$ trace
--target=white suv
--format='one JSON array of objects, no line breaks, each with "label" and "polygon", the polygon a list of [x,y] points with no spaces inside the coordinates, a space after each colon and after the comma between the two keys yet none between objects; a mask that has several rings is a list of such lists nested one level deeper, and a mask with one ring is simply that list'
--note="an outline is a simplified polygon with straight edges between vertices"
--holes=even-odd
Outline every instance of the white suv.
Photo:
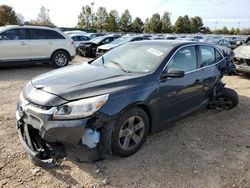
[{"label": "white suv", "polygon": [[37,26],[5,26],[0,28],[0,64],[20,63],[35,62],[51,62],[51,65],[55,67],[63,67],[67,65],[69,61],[73,59],[76,53],[73,40],[68,36],[64,33],[57,29],[47,27]]}]

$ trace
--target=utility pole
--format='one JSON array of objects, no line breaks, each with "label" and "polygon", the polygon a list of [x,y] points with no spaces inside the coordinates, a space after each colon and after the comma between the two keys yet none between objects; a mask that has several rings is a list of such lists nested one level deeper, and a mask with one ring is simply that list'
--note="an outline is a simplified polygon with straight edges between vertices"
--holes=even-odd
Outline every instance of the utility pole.
[{"label": "utility pole", "polygon": [[94,29],[94,12],[93,5],[94,7],[94,2],[91,3],[92,10],[91,8],[92,20],[92,29]]}]

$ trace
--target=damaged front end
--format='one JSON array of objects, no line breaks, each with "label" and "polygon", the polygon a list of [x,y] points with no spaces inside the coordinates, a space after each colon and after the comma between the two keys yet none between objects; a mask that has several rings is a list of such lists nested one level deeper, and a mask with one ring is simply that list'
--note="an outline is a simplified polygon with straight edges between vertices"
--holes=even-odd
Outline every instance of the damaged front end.
[{"label": "damaged front end", "polygon": [[69,120],[54,119],[53,116],[58,107],[46,107],[35,104],[29,101],[21,95],[20,100],[17,106],[16,114],[18,131],[20,140],[26,152],[37,165],[53,166],[57,164],[59,160],[67,156],[72,157],[78,161],[86,161],[91,162],[105,158],[111,154],[111,143],[112,121],[110,118],[99,112],[89,117]]},{"label": "damaged front end", "polygon": [[235,59],[236,71],[239,72],[247,74],[250,74],[250,41],[244,45],[240,46],[234,50],[235,55]]}]

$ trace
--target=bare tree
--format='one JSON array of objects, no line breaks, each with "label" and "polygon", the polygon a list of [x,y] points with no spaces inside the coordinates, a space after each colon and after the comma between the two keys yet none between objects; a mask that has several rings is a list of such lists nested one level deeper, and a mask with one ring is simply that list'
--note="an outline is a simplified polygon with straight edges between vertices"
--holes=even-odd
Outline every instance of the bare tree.
[{"label": "bare tree", "polygon": [[23,15],[20,13],[16,13],[17,20],[19,25],[20,25],[24,24],[25,20]]}]

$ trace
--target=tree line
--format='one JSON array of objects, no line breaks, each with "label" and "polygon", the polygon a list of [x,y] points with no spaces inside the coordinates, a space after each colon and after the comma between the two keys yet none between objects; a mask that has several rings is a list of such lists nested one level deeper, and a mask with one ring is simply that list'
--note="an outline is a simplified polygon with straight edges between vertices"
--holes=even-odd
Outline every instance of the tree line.
[{"label": "tree line", "polygon": [[40,8],[40,13],[39,11],[37,19],[28,21],[25,21],[23,16],[19,13],[16,13],[13,9],[13,8],[7,5],[0,5],[0,26],[9,25],[18,25],[16,24],[23,25],[21,24],[31,25],[50,26],[55,26],[51,21],[49,15],[49,10],[47,9],[43,6]]},{"label": "tree line", "polygon": [[[139,16],[134,19],[133,20],[129,10],[125,10],[120,16],[117,10],[112,10],[108,12],[105,7],[99,7],[95,13],[93,11],[89,5],[87,5],[82,7],[81,11],[78,17],[78,22],[76,27],[82,29],[89,29],[96,30],[102,32],[104,31],[109,32],[122,32],[129,33],[127,32],[140,33],[201,33],[212,34],[210,33],[219,34],[250,34],[250,29],[242,29],[242,31],[238,28],[233,28],[229,29],[225,26],[221,29],[216,29],[211,31],[209,27],[204,26],[202,18],[198,16],[191,17],[190,19],[188,15],[180,16],[178,17],[174,24],[172,24],[170,16],[172,14],[166,11],[161,15],[157,13],[153,14],[150,18],[146,18],[144,22]],[[50,19],[49,14],[49,10],[42,6],[38,15],[37,19],[28,21],[24,21],[24,17],[19,13],[19,14],[14,11],[12,7],[5,5],[0,5],[0,26],[14,24],[38,25],[49,26],[55,26]]]},{"label": "tree line", "polygon": [[[241,32],[239,28],[232,28],[229,30],[225,26],[221,29],[217,29],[213,31],[210,30],[210,28],[205,26],[201,17],[197,16],[189,18],[189,15],[179,16],[173,25],[170,18],[170,13],[166,10],[162,16],[160,14],[156,13],[151,16],[153,17],[147,18],[143,22],[141,18],[137,17],[133,20],[130,12],[126,9],[119,17],[119,13],[115,10],[111,10],[109,13],[105,7],[99,7],[95,14],[89,5],[85,5],[87,6],[83,6],[78,19],[77,27],[83,29],[92,29],[100,31],[115,32],[122,32],[129,33],[127,32],[140,33],[200,33],[209,34],[213,33],[218,34],[240,34]],[[250,30],[245,30],[244,29],[245,33]]]},{"label": "tree line", "polygon": [[153,14],[151,18],[148,18],[143,22],[141,18],[137,17],[133,20],[129,10],[126,9],[120,16],[116,10],[112,10],[108,12],[105,7],[99,7],[95,14],[89,5],[85,5],[87,6],[83,6],[80,14],[78,17],[78,22],[77,26],[80,28],[95,29],[102,31],[104,30],[110,32],[115,32],[119,31],[124,32],[131,32],[140,33],[144,32],[149,33],[198,33],[198,32],[203,33],[208,33],[210,32],[209,28],[205,27],[204,26],[203,22],[201,17],[197,16],[190,18],[186,15],[182,17],[181,15],[177,20],[173,26],[172,24],[169,11],[165,11],[162,16],[157,13]]}]

